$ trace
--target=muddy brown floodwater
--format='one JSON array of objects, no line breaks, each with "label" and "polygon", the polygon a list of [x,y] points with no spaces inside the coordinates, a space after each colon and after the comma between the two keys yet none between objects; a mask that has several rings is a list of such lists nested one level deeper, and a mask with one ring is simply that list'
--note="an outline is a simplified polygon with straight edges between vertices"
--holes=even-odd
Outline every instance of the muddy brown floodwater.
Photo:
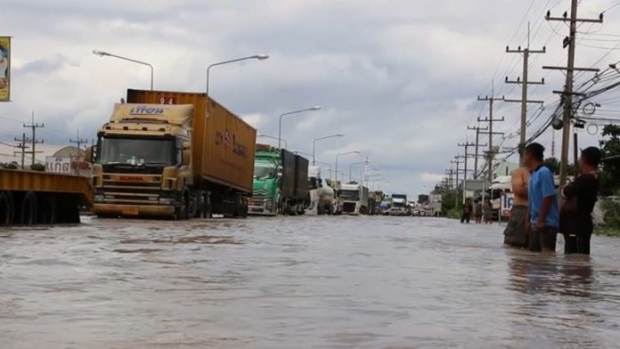
[{"label": "muddy brown floodwater", "polygon": [[502,227],[465,225],[450,220],[418,217],[285,217],[181,222],[84,219],[84,225],[33,230],[17,229],[0,231],[0,349],[137,348],[550,348],[619,348],[620,339],[620,239],[594,237],[592,257],[544,256],[502,248]]}]

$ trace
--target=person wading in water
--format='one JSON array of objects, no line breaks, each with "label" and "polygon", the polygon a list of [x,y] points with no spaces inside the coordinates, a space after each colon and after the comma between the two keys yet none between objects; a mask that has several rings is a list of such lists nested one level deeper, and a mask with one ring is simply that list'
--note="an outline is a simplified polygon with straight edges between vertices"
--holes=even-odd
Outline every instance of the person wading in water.
[{"label": "person wading in water", "polygon": [[[513,171],[511,175],[511,179],[513,198],[513,203],[508,224],[504,232],[504,244],[508,246],[523,248],[528,247],[528,229],[529,223],[527,222],[528,210],[528,183],[530,175],[529,169],[524,166]],[[523,149],[520,149],[520,155],[523,156]]]},{"label": "person wading in water", "polygon": [[467,198],[463,206],[463,210],[461,219],[461,223],[470,223],[471,215],[473,210],[473,206],[470,198]]},{"label": "person wading in water", "polygon": [[568,184],[563,188],[562,193],[565,200],[560,213],[560,232],[564,235],[565,243],[565,254],[569,254],[576,253],[590,255],[590,240],[594,228],[592,220],[592,212],[596,203],[599,185],[598,174],[598,167],[601,160],[601,151],[595,147],[588,147],[582,151],[579,161],[580,174],[574,181]]},{"label": "person wading in water", "polygon": [[531,171],[530,178],[528,184],[528,203],[531,228],[529,243],[529,250],[535,252],[555,252],[557,238],[557,234],[559,229],[559,211],[556,191],[553,173],[548,168],[543,165],[545,147],[538,143],[531,143],[525,149],[524,159],[526,165]]}]

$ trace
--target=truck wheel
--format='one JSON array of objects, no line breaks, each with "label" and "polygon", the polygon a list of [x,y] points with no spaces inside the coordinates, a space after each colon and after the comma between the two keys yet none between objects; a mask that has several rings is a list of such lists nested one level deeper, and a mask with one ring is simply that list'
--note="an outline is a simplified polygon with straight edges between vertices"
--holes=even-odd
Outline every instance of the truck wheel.
[{"label": "truck wheel", "polygon": [[276,205],[276,214],[284,214],[282,198],[281,194],[278,190],[274,199],[274,205]]},{"label": "truck wheel", "polygon": [[22,201],[21,217],[21,223],[25,225],[32,225],[37,223],[37,201],[36,194],[31,191],[27,192]]},{"label": "truck wheel", "polygon": [[54,193],[51,193],[44,196],[41,201],[38,210],[40,214],[38,218],[40,223],[45,224],[55,224],[57,220],[57,202],[56,197]]},{"label": "truck wheel", "polygon": [[203,218],[208,219],[212,218],[212,206],[209,193],[204,193],[203,196],[203,204],[204,202],[203,211]]},{"label": "truck wheel", "polygon": [[243,218],[247,218],[248,214],[248,202],[247,198],[243,197],[241,199],[241,206],[240,217]]},{"label": "truck wheel", "polygon": [[14,208],[13,204],[13,200],[12,196],[10,192],[0,192],[0,226],[5,225],[9,225],[13,223]]},{"label": "truck wheel", "polygon": [[180,205],[176,210],[175,215],[175,219],[178,220],[185,220],[189,219],[190,203],[191,205],[189,192],[186,188],[183,192],[180,199]]}]

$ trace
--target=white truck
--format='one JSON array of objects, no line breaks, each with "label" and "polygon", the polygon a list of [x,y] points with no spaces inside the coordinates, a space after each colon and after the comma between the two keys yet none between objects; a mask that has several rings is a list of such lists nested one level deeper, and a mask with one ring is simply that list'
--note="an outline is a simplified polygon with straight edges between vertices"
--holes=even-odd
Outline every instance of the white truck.
[{"label": "white truck", "polygon": [[368,188],[359,184],[342,184],[340,188],[340,193],[338,202],[339,206],[339,211],[345,214],[355,215],[364,214],[368,214],[368,204],[369,200],[368,195]]},{"label": "white truck", "polygon": [[321,177],[320,167],[316,166],[309,166],[308,170],[309,184],[309,202],[306,210],[306,214],[313,214],[318,215],[327,214],[331,215],[335,212],[334,205],[334,191]]}]

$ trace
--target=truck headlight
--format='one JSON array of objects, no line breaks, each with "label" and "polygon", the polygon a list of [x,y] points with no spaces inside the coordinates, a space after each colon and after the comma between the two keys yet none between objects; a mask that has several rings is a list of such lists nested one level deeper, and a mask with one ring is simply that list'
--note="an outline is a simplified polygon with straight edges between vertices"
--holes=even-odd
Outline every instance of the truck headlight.
[{"label": "truck headlight", "polygon": [[273,201],[271,200],[265,200],[265,207],[269,209],[273,207]]},{"label": "truck headlight", "polygon": [[103,202],[104,200],[104,195],[95,195],[95,199],[94,197],[95,202]]},{"label": "truck headlight", "polygon": [[170,205],[172,202],[173,201],[169,198],[160,198],[159,201],[160,204],[165,205]]}]

